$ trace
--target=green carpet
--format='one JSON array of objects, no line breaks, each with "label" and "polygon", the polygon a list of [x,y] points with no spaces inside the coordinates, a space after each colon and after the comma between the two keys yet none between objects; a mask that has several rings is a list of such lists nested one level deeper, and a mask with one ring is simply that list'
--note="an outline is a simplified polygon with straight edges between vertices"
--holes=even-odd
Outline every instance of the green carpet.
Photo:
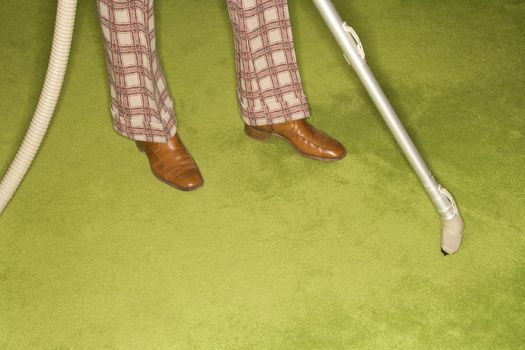
[{"label": "green carpet", "polygon": [[[80,1],[71,62],[57,113],[42,148],[24,183],[0,219],[0,349],[513,349],[525,348],[525,221],[524,174],[525,2],[520,0],[334,1],[339,11],[360,34],[369,63],[437,179],[455,195],[467,226],[460,253],[445,258],[439,250],[439,219],[417,179],[310,1],[289,0],[301,74],[312,111],[311,123],[344,142],[349,154],[341,162],[323,163],[297,156],[288,144],[276,138],[266,145],[245,137],[237,108],[232,33],[224,1],[156,1],[156,5],[160,56],[177,109],[180,134],[197,161],[205,178],[204,187],[192,193],[177,191],[151,177],[146,158],[136,150],[132,142],[114,132],[110,123],[109,94],[95,1]],[[44,77],[54,21],[56,1],[3,1],[0,11],[1,82],[0,173],[6,171],[32,116]]]}]

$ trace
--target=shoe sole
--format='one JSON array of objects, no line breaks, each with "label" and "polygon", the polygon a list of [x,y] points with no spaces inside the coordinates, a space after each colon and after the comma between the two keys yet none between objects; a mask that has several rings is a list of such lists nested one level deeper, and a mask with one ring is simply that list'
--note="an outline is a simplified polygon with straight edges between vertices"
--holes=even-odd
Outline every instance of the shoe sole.
[{"label": "shoe sole", "polygon": [[288,139],[278,134],[261,131],[253,128],[249,128],[245,127],[244,131],[246,135],[255,140],[262,142],[267,142],[270,137],[274,136],[282,139],[288,143],[296,153],[306,158],[317,160],[325,162],[334,162],[343,159],[346,155],[346,151],[341,157],[337,158],[327,158],[319,157],[300,152]]},{"label": "shoe sole", "polygon": [[166,180],[161,177],[156,175],[150,167],[151,172],[155,178],[156,178],[160,181],[172,187],[182,191],[188,192],[193,191],[203,186],[204,184],[204,179],[199,185],[192,187],[182,187],[175,184]]}]

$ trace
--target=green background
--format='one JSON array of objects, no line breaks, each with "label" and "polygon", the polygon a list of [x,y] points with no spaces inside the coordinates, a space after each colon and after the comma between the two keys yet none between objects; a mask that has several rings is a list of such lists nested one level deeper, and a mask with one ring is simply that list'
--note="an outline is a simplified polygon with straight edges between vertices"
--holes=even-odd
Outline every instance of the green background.
[{"label": "green background", "polygon": [[[492,1],[447,0],[437,1],[333,1],[341,14],[360,34],[370,65],[439,182],[454,194],[466,223],[464,242],[458,254],[444,258],[439,249],[439,219],[410,167],[310,1],[290,0],[290,9],[301,75],[312,112],[311,123],[343,142],[349,153],[342,162],[324,163],[300,157],[284,141],[276,139],[264,145],[245,136],[237,109],[232,33],[224,1],[156,0],[159,52],[177,108],[180,135],[198,163],[205,178],[204,188],[188,193],[172,189],[152,177],[146,159],[129,140],[116,134],[111,127],[108,89],[100,29],[94,1],[80,1],[69,70],[55,118],[36,161],[16,196],[0,219],[0,349],[378,349],[383,348],[516,349],[525,347],[524,174],[525,1]],[[1,72],[0,173],[7,169],[33,113],[46,70],[56,6],[56,1],[3,1],[0,11]]]}]

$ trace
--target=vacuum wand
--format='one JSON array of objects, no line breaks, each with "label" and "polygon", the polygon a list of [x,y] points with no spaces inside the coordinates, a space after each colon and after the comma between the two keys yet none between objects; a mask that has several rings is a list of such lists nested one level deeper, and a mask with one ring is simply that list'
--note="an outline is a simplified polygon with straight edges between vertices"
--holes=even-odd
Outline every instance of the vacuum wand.
[{"label": "vacuum wand", "polygon": [[384,120],[421,182],[442,220],[441,237],[441,249],[446,254],[453,254],[459,249],[462,239],[464,224],[452,195],[435,180],[422,157],[411,139],[383,91],[366,63],[364,50],[358,35],[347,23],[343,21],[330,0],[312,0],[320,13],[342,50],[347,61],[353,68],[382,116]]},{"label": "vacuum wand", "polygon": [[58,0],[56,22],[50,59],[43,89],[35,112],[30,126],[20,147],[15,157],[6,174],[0,183],[0,214],[1,214],[19,186],[28,170],[39,148],[44,137],[55,110],[62,86],[68,62],[74,26],[77,0]]}]

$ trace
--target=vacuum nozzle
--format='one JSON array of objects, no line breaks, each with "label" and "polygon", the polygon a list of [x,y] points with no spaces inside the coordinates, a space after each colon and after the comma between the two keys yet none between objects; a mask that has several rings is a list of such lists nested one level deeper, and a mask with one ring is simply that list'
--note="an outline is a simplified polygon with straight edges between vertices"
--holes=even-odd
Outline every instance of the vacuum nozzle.
[{"label": "vacuum nozzle", "polygon": [[459,248],[462,241],[464,227],[464,223],[459,213],[448,220],[442,220],[441,235],[441,245],[442,251],[446,254],[453,254],[458,251]]}]

